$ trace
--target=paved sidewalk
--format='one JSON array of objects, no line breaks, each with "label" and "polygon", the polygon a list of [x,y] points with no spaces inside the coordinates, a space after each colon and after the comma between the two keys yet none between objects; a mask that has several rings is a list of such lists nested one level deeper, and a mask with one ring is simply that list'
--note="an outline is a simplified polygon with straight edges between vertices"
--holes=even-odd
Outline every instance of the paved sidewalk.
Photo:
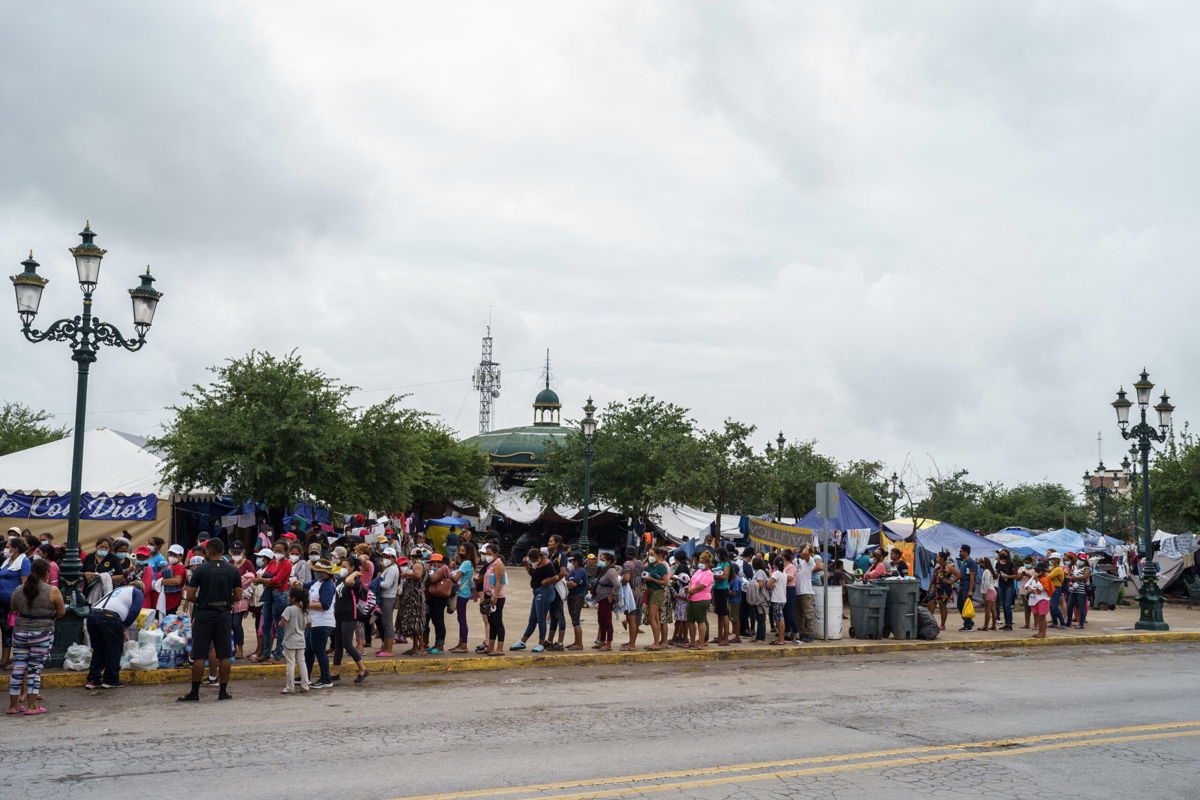
[{"label": "paved sidewalk", "polygon": [[[372,673],[446,672],[507,669],[537,666],[580,666],[617,663],[696,661],[806,656],[850,655],[859,653],[938,649],[973,649],[1084,645],[1105,645],[1167,641],[1200,641],[1200,608],[1186,609],[1184,605],[1168,604],[1163,614],[1172,630],[1164,633],[1151,633],[1134,630],[1139,611],[1135,605],[1110,611],[1090,609],[1085,630],[1050,630],[1047,639],[1031,639],[1031,631],[1023,629],[1023,610],[1016,610],[1013,631],[958,632],[962,620],[953,612],[947,619],[947,628],[935,641],[841,639],[796,646],[781,647],[746,643],[720,647],[713,645],[699,651],[670,648],[656,652],[643,649],[649,642],[649,630],[642,630],[636,651],[620,651],[619,646],[628,641],[628,632],[617,623],[613,652],[599,652],[590,648],[597,630],[595,609],[583,610],[584,650],[573,652],[507,652],[504,657],[481,657],[472,652],[481,639],[483,630],[476,604],[469,607],[469,654],[407,656],[399,655],[408,645],[395,645],[393,659],[377,659],[373,654],[380,644],[375,640],[366,661]],[[528,617],[530,591],[527,585],[511,586],[506,611],[507,647],[519,640]],[[186,683],[187,670],[124,671],[121,679],[131,684]],[[284,665],[262,665],[241,661],[234,664],[233,680],[283,677]],[[85,673],[49,670],[43,674],[43,682],[49,689],[84,685]],[[457,619],[447,616],[448,647],[457,640]],[[254,632],[247,625],[247,651],[253,650]],[[844,633],[848,632],[849,619],[843,619]],[[710,627],[715,630],[715,617],[710,616]],[[573,641],[568,629],[566,643]],[[353,665],[343,671],[352,674]],[[536,644],[536,633],[529,645]]]}]

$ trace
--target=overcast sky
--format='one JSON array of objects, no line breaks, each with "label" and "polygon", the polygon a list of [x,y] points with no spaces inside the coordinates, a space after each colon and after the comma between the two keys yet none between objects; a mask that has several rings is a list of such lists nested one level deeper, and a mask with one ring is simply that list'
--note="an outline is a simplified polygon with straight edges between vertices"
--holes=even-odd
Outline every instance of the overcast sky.
[{"label": "overcast sky", "polygon": [[[875,458],[911,476],[963,466],[978,480],[1078,482],[1095,463],[1098,430],[1110,467],[1124,452],[1108,402],[1146,366],[1187,420],[1200,400],[1196,359],[1200,52],[1194,42],[1200,11],[1193,3],[648,3],[331,3],[259,2],[15,4],[0,27],[0,246],[12,275],[31,247],[50,281],[40,320],[78,313],[70,246],[87,218],[106,249],[96,312],[129,329],[128,289],[149,263],[165,294],[147,347],[136,355],[107,348],[92,371],[89,424],[151,434],[187,385],[205,379],[205,367],[253,349],[300,350],[306,362],[360,387],[363,404],[401,390],[469,436],[479,403],[469,384],[490,308],[497,357],[506,371],[496,427],[526,424],[545,348],[551,348],[557,388],[570,417],[591,393],[599,405],[645,392],[685,405],[708,427],[729,416],[759,425],[757,440],[814,438],[836,458]],[[72,418],[74,370],[65,344],[23,342],[11,304],[1,395]]]}]

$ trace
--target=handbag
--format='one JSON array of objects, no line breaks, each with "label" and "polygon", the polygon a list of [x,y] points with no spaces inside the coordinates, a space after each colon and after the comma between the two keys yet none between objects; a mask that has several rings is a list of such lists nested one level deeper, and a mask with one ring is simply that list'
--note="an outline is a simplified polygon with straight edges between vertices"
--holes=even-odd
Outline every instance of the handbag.
[{"label": "handbag", "polygon": [[431,582],[428,588],[428,592],[431,597],[442,598],[448,598],[452,595],[455,583],[450,577],[450,572],[446,567],[441,566],[437,574],[442,576],[435,581]]},{"label": "handbag", "polygon": [[968,620],[975,618],[976,614],[973,602],[971,598],[967,598],[964,603],[961,615],[963,619]]},{"label": "handbag", "polygon": [[561,579],[553,585],[560,600],[566,600],[568,595],[568,589],[565,579]]}]

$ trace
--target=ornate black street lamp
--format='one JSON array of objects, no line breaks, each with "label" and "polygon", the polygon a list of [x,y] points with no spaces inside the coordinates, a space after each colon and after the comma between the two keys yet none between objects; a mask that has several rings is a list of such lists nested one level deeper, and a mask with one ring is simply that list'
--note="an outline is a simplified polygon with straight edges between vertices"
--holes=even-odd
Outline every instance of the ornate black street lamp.
[{"label": "ornate black street lamp", "polygon": [[1158,415],[1159,423],[1157,429],[1147,422],[1147,411],[1154,386],[1144,369],[1135,385],[1141,420],[1130,429],[1129,415],[1132,404],[1122,386],[1112,404],[1116,412],[1122,436],[1128,440],[1134,440],[1140,453],[1142,469],[1142,548],[1143,552],[1141,593],[1138,597],[1141,616],[1135,625],[1136,629],[1162,631],[1170,629],[1162,616],[1163,596],[1157,582],[1157,566],[1152,557],[1152,538],[1149,481],[1149,455],[1152,443],[1165,441],[1169,433],[1174,406],[1170,403],[1168,395],[1164,392],[1154,409]]},{"label": "ornate black street lamp", "polygon": [[[99,345],[119,346],[131,351],[138,351],[144,344],[162,293],[153,288],[154,279],[147,268],[140,285],[130,290],[136,338],[126,339],[116,327],[92,315],[92,296],[97,284],[102,259],[106,252],[94,244],[95,235],[88,223],[80,234],[83,243],[69,250],[75,260],[79,285],[83,293],[83,306],[81,315],[54,321],[44,331],[32,328],[48,278],[37,274],[38,264],[31,255],[23,262],[24,272],[11,277],[15,290],[18,313],[23,323],[22,332],[29,341],[35,343],[47,340],[69,342],[78,369],[72,464],[71,491],[66,549],[60,572],[59,587],[69,607],[83,605],[80,589],[82,566],[79,556],[79,528],[88,376],[90,364],[96,360]],[[74,613],[67,613],[57,624],[50,666],[60,666],[68,646],[79,641],[83,619]]]},{"label": "ornate black street lamp", "polygon": [[1099,481],[1097,486],[1092,487],[1092,473],[1086,471],[1083,477],[1085,494],[1098,496],[1098,514],[1099,526],[1101,534],[1106,533],[1105,522],[1105,498],[1117,492],[1105,483],[1105,466],[1101,460],[1095,474]]},{"label": "ornate black street lamp", "polygon": [[590,546],[589,538],[590,496],[591,492],[590,479],[591,460],[593,453],[592,447],[596,424],[594,417],[595,408],[590,395],[584,409],[585,415],[581,423],[581,431],[584,438],[585,469],[583,494],[584,502],[582,526],[579,547],[582,556],[586,559]]},{"label": "ornate black street lamp", "polygon": [[[777,479],[781,479],[782,463],[782,459],[786,442],[784,435],[780,429],[777,439],[775,440],[777,447],[776,453],[777,467]],[[782,522],[782,490],[777,496],[777,509],[776,522]],[[770,443],[767,448],[770,453]]]},{"label": "ornate black street lamp", "polygon": [[904,481],[894,471],[890,477],[885,482],[885,488],[891,501],[891,518],[895,520],[897,511],[897,502],[901,495],[905,489]]}]

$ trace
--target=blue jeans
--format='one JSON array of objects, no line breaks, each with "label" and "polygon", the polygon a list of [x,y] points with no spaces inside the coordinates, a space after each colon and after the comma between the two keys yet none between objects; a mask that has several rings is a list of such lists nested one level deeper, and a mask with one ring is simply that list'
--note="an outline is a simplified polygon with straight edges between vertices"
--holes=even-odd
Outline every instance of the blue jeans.
[{"label": "blue jeans", "polygon": [[310,681],[312,681],[314,659],[320,667],[319,683],[330,683],[331,679],[329,666],[328,647],[329,640],[332,634],[333,628],[328,626],[309,627],[305,632],[305,660]]},{"label": "blue jeans", "polygon": [[1004,617],[1004,625],[1008,627],[1012,627],[1013,615],[1013,607],[1017,591],[1015,581],[1008,585],[998,585],[997,589],[998,601]]},{"label": "blue jeans", "polygon": [[1078,623],[1081,628],[1086,621],[1087,609],[1087,596],[1085,592],[1067,592],[1066,620],[1065,621],[1068,626],[1072,623],[1072,618],[1075,610],[1078,609]]},{"label": "blue jeans", "polygon": [[1056,587],[1050,599],[1050,613],[1051,623],[1057,625],[1065,625],[1060,603],[1062,598],[1063,592],[1062,587]]},{"label": "blue jeans", "polygon": [[[261,618],[263,633],[263,656],[281,659],[283,654],[283,642],[282,631],[278,629],[278,621],[288,604],[287,593],[267,588],[264,592]],[[272,653],[272,645],[274,641],[274,650]]]},{"label": "blue jeans", "polygon": [[794,639],[799,637],[800,631],[797,614],[796,593],[796,587],[786,587],[786,598],[784,606],[785,634],[785,639]]},{"label": "blue jeans", "polygon": [[766,614],[762,606],[751,606],[751,614],[754,624],[754,636],[757,641],[765,641],[766,637],[767,627]]},{"label": "blue jeans", "polygon": [[550,610],[553,599],[557,599],[557,593],[552,586],[533,589],[533,601],[526,630],[521,640],[528,640],[536,626],[539,632],[539,642],[545,642],[547,631],[547,615]]},{"label": "blue jeans", "polygon": [[566,628],[566,623],[564,609],[564,601],[559,596],[557,591],[551,586],[552,597],[549,608],[550,620],[549,634],[551,638],[560,631],[565,632]]}]

